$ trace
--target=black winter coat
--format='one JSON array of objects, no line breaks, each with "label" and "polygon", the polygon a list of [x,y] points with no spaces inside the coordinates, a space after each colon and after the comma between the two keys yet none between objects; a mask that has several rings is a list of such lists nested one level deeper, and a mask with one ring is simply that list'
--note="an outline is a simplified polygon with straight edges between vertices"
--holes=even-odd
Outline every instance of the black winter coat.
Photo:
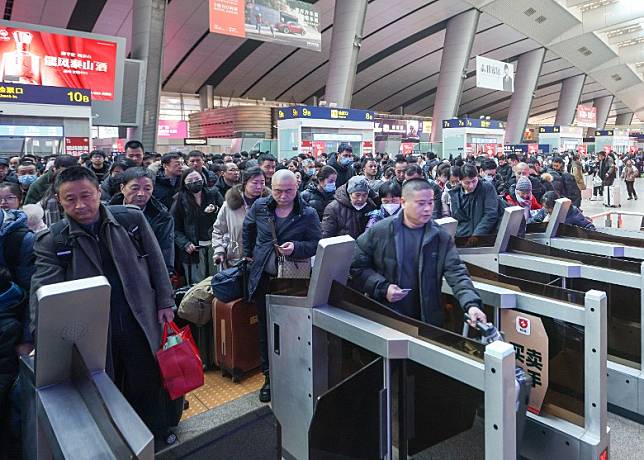
[{"label": "black winter coat", "polygon": [[473,236],[494,234],[497,226],[499,206],[496,191],[493,185],[480,180],[479,181],[476,188],[471,194],[464,194],[462,187],[456,187],[449,190],[450,202],[451,216],[458,221],[456,236]]},{"label": "black winter coat", "polygon": [[[158,242],[167,268],[169,273],[174,273],[174,257],[175,253],[174,238],[174,221],[172,216],[166,207],[159,201],[155,198],[151,197],[143,212],[155,235]],[[108,204],[112,205],[122,205],[124,198],[123,193],[117,193]]]},{"label": "black winter coat", "polygon": [[365,231],[369,218],[367,214],[377,208],[373,201],[368,198],[366,206],[360,210],[356,210],[352,205],[347,189],[347,183],[336,190],[335,195],[335,200],[328,205],[325,210],[321,226],[322,230],[322,237],[326,238],[344,235],[349,235],[355,239]]},{"label": "black winter coat", "polygon": [[332,153],[328,159],[328,165],[333,167],[337,171],[336,186],[338,188],[348,182],[350,178],[356,175],[356,173],[351,163],[347,166],[343,166],[338,162],[337,157],[337,153]]},{"label": "black winter coat", "polygon": [[323,219],[324,211],[328,204],[332,202],[334,198],[334,192],[330,192],[320,191],[315,183],[310,182],[307,188],[301,195],[302,199],[310,206],[314,208],[318,214],[320,221]]},{"label": "black winter coat", "polygon": [[[274,253],[274,242],[269,218],[275,220],[276,201],[271,196],[257,199],[246,215],[243,225],[243,257],[252,257],[253,261],[249,268],[248,295],[253,297],[263,273],[271,260]],[[298,195],[295,199],[293,212],[289,220],[277,233],[277,244],[282,244],[288,242],[294,242],[294,250],[290,257],[296,259],[306,259],[315,255],[318,243],[321,238],[321,231],[319,219],[314,209],[306,204]]]},{"label": "black winter coat", "polygon": [[[444,314],[441,306],[442,278],[445,277],[461,307],[464,309],[474,305],[480,307],[482,302],[474,288],[466,268],[461,260],[452,238],[446,231],[432,221],[426,225],[422,243],[418,269],[420,283],[421,321],[442,327],[444,322]],[[390,304],[386,299],[387,290],[390,284],[400,285],[400,271],[398,266],[406,255],[402,253],[403,244],[401,239],[404,211],[379,222],[358,238],[351,268],[352,285],[356,288],[396,311],[396,303]],[[436,264],[436,278],[428,280],[427,267],[431,264]],[[438,238],[438,253],[431,253],[430,244],[434,238]],[[431,287],[426,283],[436,283]]]},{"label": "black winter coat", "polygon": [[154,187],[153,196],[163,204],[166,208],[170,209],[172,206],[174,197],[179,190],[181,181],[180,177],[177,178],[175,184],[173,185],[169,178],[160,170],[156,177]]},{"label": "black winter coat", "polygon": [[512,167],[511,167],[509,163],[505,163],[504,165],[499,165],[497,168],[497,174],[500,174],[503,178],[506,183],[510,181],[510,179],[513,175]]}]

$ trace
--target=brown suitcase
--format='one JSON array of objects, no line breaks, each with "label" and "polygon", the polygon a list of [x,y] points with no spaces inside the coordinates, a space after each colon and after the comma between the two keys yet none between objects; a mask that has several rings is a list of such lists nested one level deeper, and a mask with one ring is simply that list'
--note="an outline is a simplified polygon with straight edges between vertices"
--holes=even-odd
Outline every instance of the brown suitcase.
[{"label": "brown suitcase", "polygon": [[223,375],[230,375],[236,384],[244,374],[260,366],[259,339],[259,327],[257,313],[255,305],[239,299],[225,303],[215,298],[213,302],[213,327],[216,340],[216,358]]}]

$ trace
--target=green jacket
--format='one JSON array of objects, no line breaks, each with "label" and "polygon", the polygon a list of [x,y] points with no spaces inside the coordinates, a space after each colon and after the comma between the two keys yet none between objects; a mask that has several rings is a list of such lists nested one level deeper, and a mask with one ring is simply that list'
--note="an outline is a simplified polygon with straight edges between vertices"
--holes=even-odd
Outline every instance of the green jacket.
[{"label": "green jacket", "polygon": [[30,186],[23,204],[35,204],[39,203],[46,193],[50,186],[50,182],[52,174],[52,172],[48,171],[41,176]]}]

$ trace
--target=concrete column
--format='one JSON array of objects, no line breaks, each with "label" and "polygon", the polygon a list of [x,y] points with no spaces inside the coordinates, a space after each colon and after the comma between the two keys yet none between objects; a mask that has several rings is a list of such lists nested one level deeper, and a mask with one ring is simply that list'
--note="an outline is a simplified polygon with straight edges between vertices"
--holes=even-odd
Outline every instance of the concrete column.
[{"label": "concrete column", "polygon": [[597,108],[596,113],[596,130],[603,130],[605,126],[613,102],[614,96],[609,94],[608,96],[598,97],[593,100],[593,105]]},{"label": "concrete column", "polygon": [[523,54],[519,57],[515,78],[514,89],[509,110],[505,136],[505,143],[514,144],[521,143],[525,127],[527,122],[537,83],[546,51],[545,47],[534,50]]},{"label": "concrete column", "polygon": [[326,84],[326,92],[325,97],[327,102],[335,103],[340,107],[350,108],[357,68],[359,50],[361,46],[362,36],[368,1],[364,0],[353,0],[351,1],[335,1],[334,20],[331,42],[329,62],[329,71]]},{"label": "concrete column", "polygon": [[453,18],[448,21],[445,36],[436,95],[434,105],[431,138],[431,142],[442,142],[442,121],[457,116],[465,74],[480,15],[480,10],[472,9]]},{"label": "concrete column", "polygon": [[632,122],[634,116],[634,112],[628,112],[626,113],[618,114],[616,117],[615,125],[618,126],[629,126]]},{"label": "concrete column", "polygon": [[143,143],[146,150],[151,151],[156,150],[156,142],[158,122],[161,81],[164,34],[164,26],[166,7],[166,0],[134,0],[133,6],[132,47],[131,52],[132,58],[144,60],[146,64],[146,76],[144,85],[144,100],[143,119],[140,125],[133,129],[132,136]]},{"label": "concrete column", "polygon": [[561,89],[555,121],[555,125],[562,125],[567,126],[572,124],[574,120],[577,106],[579,103],[586,77],[586,75],[578,75],[564,80]]},{"label": "concrete column", "polygon": [[214,89],[212,85],[204,85],[199,91],[199,96],[200,108],[202,111],[214,108],[214,95],[213,91]]}]

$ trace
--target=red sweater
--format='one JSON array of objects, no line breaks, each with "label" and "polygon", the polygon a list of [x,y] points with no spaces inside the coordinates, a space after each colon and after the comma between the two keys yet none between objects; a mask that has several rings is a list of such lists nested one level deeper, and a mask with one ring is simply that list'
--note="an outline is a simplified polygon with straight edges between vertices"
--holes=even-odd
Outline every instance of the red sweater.
[{"label": "red sweater", "polygon": [[[520,206],[517,200],[515,199],[516,197],[510,194],[506,194],[505,199],[507,203],[511,206]],[[530,209],[532,210],[536,210],[541,209],[541,206],[536,199],[534,195],[531,195],[531,205]]]}]

